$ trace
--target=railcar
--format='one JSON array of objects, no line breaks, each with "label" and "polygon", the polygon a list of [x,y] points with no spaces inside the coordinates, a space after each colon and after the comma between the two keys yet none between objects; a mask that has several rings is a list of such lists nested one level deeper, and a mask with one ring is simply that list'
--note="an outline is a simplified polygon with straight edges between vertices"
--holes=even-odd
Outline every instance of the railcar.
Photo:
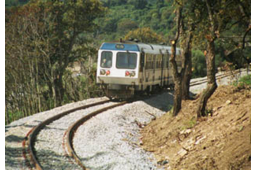
[{"label": "railcar", "polygon": [[[145,92],[149,93],[159,88],[172,87],[174,84],[170,67],[171,46],[150,44],[131,42],[104,42],[101,46],[98,52],[97,75],[97,83],[109,98],[118,98],[125,99],[133,97],[135,94],[139,94]],[[176,50],[176,58],[178,66],[181,66],[181,61],[180,57],[181,51],[178,47]]]}]

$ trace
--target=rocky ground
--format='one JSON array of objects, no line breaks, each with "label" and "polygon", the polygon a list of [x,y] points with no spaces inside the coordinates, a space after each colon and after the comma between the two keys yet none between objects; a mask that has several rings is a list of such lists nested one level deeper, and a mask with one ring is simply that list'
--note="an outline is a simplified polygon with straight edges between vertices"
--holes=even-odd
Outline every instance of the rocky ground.
[{"label": "rocky ground", "polygon": [[208,117],[205,117],[199,120],[196,119],[196,107],[198,100],[183,101],[181,110],[177,117],[173,117],[168,113],[156,120],[152,122],[142,130],[142,139],[143,143],[142,148],[155,154],[158,161],[161,165],[167,169],[217,169],[221,170],[244,169],[251,169],[251,92],[250,87],[220,86],[209,100],[207,109]]}]

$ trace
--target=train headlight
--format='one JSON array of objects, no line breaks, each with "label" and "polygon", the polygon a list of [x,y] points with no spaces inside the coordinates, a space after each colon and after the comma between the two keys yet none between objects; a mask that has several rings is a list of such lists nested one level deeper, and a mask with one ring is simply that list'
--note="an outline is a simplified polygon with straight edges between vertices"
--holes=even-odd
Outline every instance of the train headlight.
[{"label": "train headlight", "polygon": [[106,71],[104,70],[100,70],[100,75],[105,75]]},{"label": "train headlight", "polygon": [[129,76],[130,74],[129,70],[128,72],[127,70],[125,73],[125,76]]},{"label": "train headlight", "polygon": [[107,70],[106,73],[106,75],[110,75],[110,70]]},{"label": "train headlight", "polygon": [[125,74],[126,78],[127,76],[134,77],[135,75],[135,71],[129,72],[130,71],[126,71]]}]

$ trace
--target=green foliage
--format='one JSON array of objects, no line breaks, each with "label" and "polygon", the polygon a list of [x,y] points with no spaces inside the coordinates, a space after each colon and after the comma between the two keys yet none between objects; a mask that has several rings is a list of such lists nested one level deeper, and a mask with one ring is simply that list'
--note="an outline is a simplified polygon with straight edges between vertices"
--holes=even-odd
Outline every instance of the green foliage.
[{"label": "green foliage", "polygon": [[198,50],[192,50],[192,77],[194,78],[198,77],[202,77],[206,76],[206,64],[205,57],[202,51]]},{"label": "green foliage", "polygon": [[[107,1],[103,1],[104,5],[108,7],[109,11],[105,17],[99,20],[98,19],[98,23],[103,26],[101,27],[98,35],[101,41],[109,41],[118,40],[122,37],[129,31],[133,30],[137,28],[143,28],[147,27],[158,34],[162,34],[166,38],[169,36],[173,36],[174,31],[174,22],[173,20],[174,16],[173,7],[171,6],[172,2],[159,1],[151,0],[129,0],[125,2],[121,3],[113,3],[115,4],[110,6],[111,2],[106,0]],[[169,40],[165,39],[164,41],[166,42]]]},{"label": "green foliage", "polygon": [[192,128],[196,125],[197,122],[195,117],[192,117],[188,123],[187,125],[187,129],[191,129]]},{"label": "green foliage", "polygon": [[[74,1],[70,0],[62,1],[40,0],[35,0],[23,6],[6,10],[6,76],[6,91],[5,95],[6,101],[6,110],[8,122],[12,121],[17,118],[7,114],[11,113],[16,114],[21,112],[23,117],[73,101],[80,100],[89,97],[88,92],[90,89],[85,87],[95,84],[81,78],[72,78],[67,68],[74,62],[87,60],[88,56],[95,55],[96,51],[91,42],[90,34],[97,26],[94,20],[103,15],[105,9],[98,0],[89,0],[85,1],[81,0]],[[89,71],[86,76],[89,77],[91,73]]]},{"label": "green foliage", "polygon": [[128,3],[134,5],[135,9],[144,9],[145,8],[147,4],[147,0],[128,0]]},{"label": "green foliage", "polygon": [[133,21],[130,19],[124,19],[119,22],[117,28],[118,26],[118,31],[122,33],[126,33],[131,30],[137,29],[138,28],[138,24],[134,21]]},{"label": "green foliage", "polygon": [[127,3],[127,0],[102,0],[102,1],[104,5],[105,6],[109,7],[110,6],[114,6],[123,5]]},{"label": "green foliage", "polygon": [[211,107],[209,107],[205,109],[205,116],[211,116],[213,112],[213,108]]},{"label": "green foliage", "polygon": [[234,83],[235,86],[251,86],[251,74],[248,75],[240,78],[237,83]]},{"label": "green foliage", "polygon": [[124,39],[127,40],[130,38],[134,38],[137,39],[142,42],[147,43],[159,43],[163,42],[163,38],[159,35],[153,31],[149,28],[139,28],[133,31],[129,31],[126,35]]},{"label": "green foliage", "polygon": [[114,18],[111,18],[107,19],[106,17],[106,20],[104,22],[102,21],[103,22],[101,26],[102,33],[113,33],[117,31],[117,22],[118,20]]},{"label": "green foliage", "polygon": [[22,112],[20,111],[16,111],[14,112],[10,111],[6,111],[5,116],[6,117],[5,120],[5,124],[9,123],[11,123],[6,121],[8,120],[16,120],[21,118],[24,117]]},{"label": "green foliage", "polygon": [[6,8],[15,7],[26,4],[26,2],[27,4],[29,0],[5,0],[5,6]]},{"label": "green foliage", "polygon": [[174,111],[173,105],[169,105],[167,109],[168,110],[167,114],[172,117],[173,117],[173,109]]}]

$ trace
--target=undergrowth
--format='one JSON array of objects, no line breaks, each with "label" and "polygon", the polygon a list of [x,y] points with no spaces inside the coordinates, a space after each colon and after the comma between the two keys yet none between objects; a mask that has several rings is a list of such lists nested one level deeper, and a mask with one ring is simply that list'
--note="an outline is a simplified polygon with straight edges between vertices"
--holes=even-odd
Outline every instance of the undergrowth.
[{"label": "undergrowth", "polygon": [[248,75],[243,77],[239,79],[239,80],[236,84],[236,82],[232,84],[235,86],[251,86],[251,74]]}]

